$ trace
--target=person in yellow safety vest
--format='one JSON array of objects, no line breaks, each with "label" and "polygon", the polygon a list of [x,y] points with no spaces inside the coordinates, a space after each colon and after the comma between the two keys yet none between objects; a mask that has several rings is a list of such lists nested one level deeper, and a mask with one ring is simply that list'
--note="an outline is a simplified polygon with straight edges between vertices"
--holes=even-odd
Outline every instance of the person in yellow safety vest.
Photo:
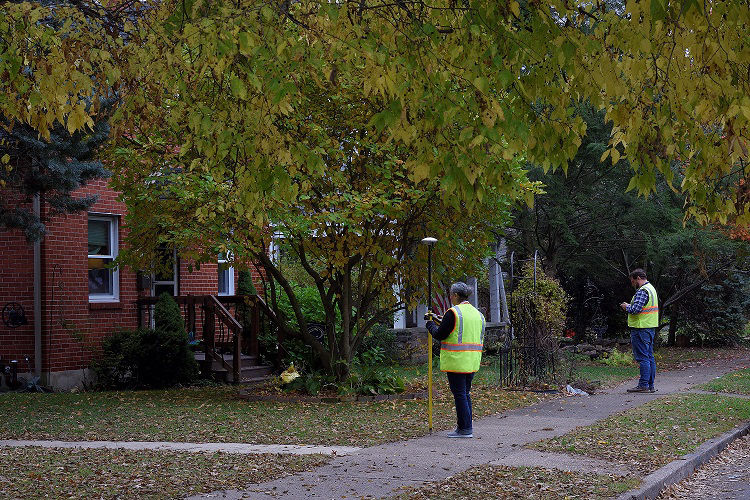
[{"label": "person in yellow safety vest", "polygon": [[619,305],[627,314],[628,325],[631,333],[631,342],[634,358],[640,367],[640,378],[637,386],[627,390],[627,392],[638,393],[651,393],[656,392],[654,385],[656,367],[653,348],[655,333],[659,320],[659,311],[657,291],[647,280],[645,271],[639,268],[632,271],[629,275],[632,286],[637,290],[630,303],[623,302]]},{"label": "person in yellow safety vest", "polygon": [[453,306],[439,320],[429,311],[425,318],[430,320],[425,324],[429,332],[436,340],[441,341],[440,358],[440,370],[446,372],[450,388],[453,394],[456,408],[457,420],[457,429],[448,434],[449,438],[473,438],[471,385],[474,375],[479,369],[482,355],[485,325],[485,317],[467,300],[471,294],[471,288],[463,282],[457,282],[450,286],[450,299]]}]

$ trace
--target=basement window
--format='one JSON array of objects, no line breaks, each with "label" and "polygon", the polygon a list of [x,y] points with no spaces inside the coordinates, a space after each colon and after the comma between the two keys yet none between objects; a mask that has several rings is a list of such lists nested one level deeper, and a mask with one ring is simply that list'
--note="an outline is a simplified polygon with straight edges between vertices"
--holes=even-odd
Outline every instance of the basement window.
[{"label": "basement window", "polygon": [[119,271],[112,265],[118,253],[118,218],[114,216],[88,214],[88,266],[89,302],[114,302],[119,301]]}]

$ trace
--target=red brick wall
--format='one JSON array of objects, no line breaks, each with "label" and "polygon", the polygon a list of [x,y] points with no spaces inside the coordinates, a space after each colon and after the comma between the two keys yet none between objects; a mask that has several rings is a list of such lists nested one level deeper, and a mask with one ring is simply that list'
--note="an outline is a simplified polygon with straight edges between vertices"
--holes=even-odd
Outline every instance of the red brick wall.
[{"label": "red brick wall", "polygon": [[[0,231],[0,310],[11,302],[16,302],[23,307],[28,324],[15,328],[10,328],[0,321],[0,361],[7,362],[14,359],[19,361],[21,371],[26,371],[27,367],[23,359],[24,354],[30,356],[33,370],[34,341],[33,316],[33,244],[27,243],[23,233],[17,229],[10,231]],[[30,208],[31,204],[21,197],[5,191],[0,191],[0,195],[10,203],[16,201],[19,205]]]},{"label": "red brick wall", "polygon": [[[43,280],[44,284],[43,303],[45,314],[44,330],[43,363],[45,370],[59,371],[79,369],[88,367],[92,358],[100,349],[102,339],[120,328],[136,328],[136,314],[135,301],[137,297],[135,272],[126,267],[119,269],[119,301],[101,303],[97,302],[89,303],[88,282],[88,214],[77,214],[52,217],[48,224],[48,234],[43,245]],[[121,244],[126,234],[124,224],[125,204],[116,200],[118,194],[107,187],[106,181],[100,180],[91,183],[76,193],[81,195],[98,194],[100,200],[90,209],[91,213],[110,214],[118,218],[118,240]]]},{"label": "red brick wall", "polygon": [[[100,352],[102,339],[121,328],[131,329],[137,327],[136,298],[145,292],[138,291],[135,271],[126,267],[119,268],[119,302],[89,302],[88,289],[88,215],[84,214],[50,216],[47,225],[48,233],[42,244],[42,364],[44,372],[82,369],[89,367],[92,358]],[[0,360],[16,359],[22,362],[24,354],[31,356],[34,364],[33,303],[33,248],[19,231],[0,231],[0,308],[9,302],[17,302],[24,307],[29,324],[13,330],[0,323]],[[199,295],[216,294],[218,289],[218,263],[204,264],[190,272],[190,262],[180,261],[179,291],[181,295]],[[117,200],[118,193],[108,188],[106,181],[93,181],[75,195],[99,194],[99,198],[90,213],[109,214],[118,217],[119,242],[121,248],[127,232],[124,225],[125,205]],[[253,278],[258,289],[262,289],[257,271],[253,270]],[[42,206],[43,215],[48,215],[48,207]],[[202,315],[198,308],[196,314],[198,323]],[[198,327],[197,338],[202,333]]]}]

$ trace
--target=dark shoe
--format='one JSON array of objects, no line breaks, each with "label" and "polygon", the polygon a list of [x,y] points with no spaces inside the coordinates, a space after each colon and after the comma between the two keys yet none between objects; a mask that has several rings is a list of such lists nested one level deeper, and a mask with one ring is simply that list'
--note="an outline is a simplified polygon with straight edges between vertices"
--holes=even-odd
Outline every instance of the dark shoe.
[{"label": "dark shoe", "polygon": [[652,387],[653,388],[649,388],[648,392],[653,393],[657,392],[657,389]]},{"label": "dark shoe", "polygon": [[447,435],[447,437],[452,438],[473,438],[473,432],[469,430],[467,434],[466,431],[460,431],[456,430],[451,432]]},{"label": "dark shoe", "polygon": [[647,387],[641,386],[636,386],[636,387],[628,389],[627,390],[628,393],[647,393],[652,391]]}]

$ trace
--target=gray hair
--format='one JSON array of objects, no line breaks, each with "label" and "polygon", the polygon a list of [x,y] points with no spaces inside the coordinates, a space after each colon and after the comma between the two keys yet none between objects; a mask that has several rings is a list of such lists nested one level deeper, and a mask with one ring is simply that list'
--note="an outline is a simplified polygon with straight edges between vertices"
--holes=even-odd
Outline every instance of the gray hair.
[{"label": "gray hair", "polygon": [[462,282],[456,282],[451,285],[450,289],[450,293],[458,295],[461,298],[466,299],[472,294],[472,290],[466,283]]}]

